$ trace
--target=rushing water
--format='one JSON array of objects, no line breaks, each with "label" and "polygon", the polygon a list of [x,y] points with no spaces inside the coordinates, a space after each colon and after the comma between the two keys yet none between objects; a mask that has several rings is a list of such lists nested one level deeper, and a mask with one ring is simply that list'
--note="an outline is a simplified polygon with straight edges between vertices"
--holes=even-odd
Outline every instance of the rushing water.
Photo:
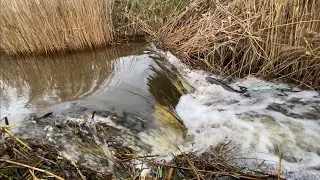
[{"label": "rushing water", "polygon": [[[221,142],[227,142],[231,140],[239,151],[234,155],[234,163],[256,170],[277,174],[278,153],[283,152],[283,176],[293,179],[320,179],[320,93],[315,91],[305,91],[286,84],[268,82],[252,77],[234,80],[229,86],[235,89],[241,87],[247,89],[247,95],[227,90],[220,84],[211,84],[206,81],[207,73],[191,70],[182,64],[171,54],[158,51],[144,44],[134,44],[95,51],[53,56],[21,57],[2,56],[0,63],[1,79],[1,117],[8,115],[11,122],[22,123],[20,131],[32,137],[43,137],[60,148],[62,155],[73,161],[81,162],[85,160],[90,166],[94,166],[101,171],[108,171],[112,166],[112,162],[106,167],[102,157],[80,151],[79,147],[86,147],[93,142],[110,158],[115,141],[134,150],[137,154],[158,154],[161,158],[170,159],[172,153],[179,153],[177,147],[184,151],[195,151],[200,153]],[[54,112],[47,117],[38,118],[49,112]],[[79,133],[80,139],[74,135]]]},{"label": "rushing water", "polygon": [[246,94],[231,92],[219,85],[208,83],[204,78],[210,75],[204,72],[191,70],[182,64],[173,56],[169,53],[167,53],[168,58],[179,70],[192,86],[196,87],[195,92],[182,96],[176,108],[177,112],[180,116],[188,129],[188,133],[194,135],[194,140],[189,145],[185,145],[183,150],[203,151],[221,142],[226,142],[230,141],[234,142],[237,152],[233,154],[235,162],[241,166],[274,174],[277,174],[280,151],[283,153],[283,171],[284,177],[291,179],[320,179],[320,92],[303,90],[297,88],[293,85],[274,82],[267,82],[254,77],[249,77],[241,79],[236,79],[229,85],[235,89],[242,87],[248,90]]}]

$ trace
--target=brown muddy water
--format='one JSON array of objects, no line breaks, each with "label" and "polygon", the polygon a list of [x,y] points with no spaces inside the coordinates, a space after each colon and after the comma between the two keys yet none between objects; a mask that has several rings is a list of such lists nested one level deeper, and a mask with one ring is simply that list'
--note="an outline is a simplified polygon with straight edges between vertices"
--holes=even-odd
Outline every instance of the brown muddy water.
[{"label": "brown muddy water", "polygon": [[171,114],[171,121],[176,117],[171,110],[178,102],[179,97],[188,91],[183,87],[177,71],[159,55],[151,50],[148,44],[140,43],[112,47],[95,51],[82,52],[62,55],[50,56],[43,56],[15,57],[2,55],[0,60],[1,84],[1,117],[8,116],[11,123],[19,123],[23,120],[31,116],[41,116],[49,112],[61,114],[72,117],[77,117],[84,114],[94,114],[106,116],[113,114],[127,118],[120,118],[117,123],[134,130],[139,131],[146,128],[152,128],[162,124],[161,120],[154,120],[158,114]]}]

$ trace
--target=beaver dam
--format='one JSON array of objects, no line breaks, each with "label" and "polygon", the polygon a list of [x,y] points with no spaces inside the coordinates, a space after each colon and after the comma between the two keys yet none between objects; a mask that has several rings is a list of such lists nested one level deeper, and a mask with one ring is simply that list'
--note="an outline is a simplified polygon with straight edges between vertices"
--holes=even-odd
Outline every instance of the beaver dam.
[{"label": "beaver dam", "polygon": [[49,173],[67,179],[101,179],[112,178],[125,179],[150,178],[189,179],[193,178],[212,179],[223,177],[250,179],[261,178],[316,179],[320,176],[319,168],[320,158],[319,126],[320,112],[320,92],[302,90],[293,85],[274,82],[267,82],[250,76],[240,79],[226,79],[208,74],[202,71],[191,70],[170,53],[158,50],[152,44],[134,43],[101,50],[51,56],[30,56],[24,57],[2,56],[0,69],[3,73],[1,97],[1,116],[10,120],[8,126],[2,119],[1,158],[1,178],[23,179],[52,177]]},{"label": "beaver dam", "polygon": [[281,1],[265,0],[158,0],[91,0],[3,0],[0,4],[0,25],[1,29],[0,52],[0,179],[182,179],[320,179],[320,47],[320,0],[285,0]]}]

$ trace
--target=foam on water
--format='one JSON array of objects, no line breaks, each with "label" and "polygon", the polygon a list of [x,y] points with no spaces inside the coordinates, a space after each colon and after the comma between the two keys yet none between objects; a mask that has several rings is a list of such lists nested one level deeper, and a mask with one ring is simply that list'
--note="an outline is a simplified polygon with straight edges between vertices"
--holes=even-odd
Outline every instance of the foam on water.
[{"label": "foam on water", "polygon": [[[181,148],[185,150],[190,150],[202,152],[215,145],[226,140],[231,140],[240,146],[238,154],[235,159],[240,159],[236,162],[251,169],[264,171],[270,173],[276,174],[277,170],[278,154],[283,151],[283,172],[284,176],[290,179],[320,179],[320,120],[319,116],[320,112],[320,93],[315,91],[303,91],[286,84],[267,82],[254,77],[249,77],[239,80],[229,85],[235,89],[241,86],[246,87],[251,97],[246,97],[241,94],[225,90],[223,87],[206,82],[205,77],[209,75],[202,71],[197,71],[191,70],[179,62],[179,60],[170,53],[163,53],[168,57],[169,61],[177,67],[181,73],[196,90],[192,94],[188,94],[181,97],[180,101],[176,108],[177,113],[182,119],[188,130],[189,135],[194,136],[194,140]],[[256,164],[258,160],[263,161],[268,164],[267,168],[263,169]]]}]

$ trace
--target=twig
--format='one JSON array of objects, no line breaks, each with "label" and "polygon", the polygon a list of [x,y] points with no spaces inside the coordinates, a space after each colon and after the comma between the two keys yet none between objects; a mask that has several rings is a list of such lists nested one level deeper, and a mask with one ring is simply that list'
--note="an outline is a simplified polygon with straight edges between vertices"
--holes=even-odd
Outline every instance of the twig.
[{"label": "twig", "polygon": [[13,146],[13,151],[17,153],[23,157],[27,160],[28,160],[28,157],[21,152],[17,149],[14,147]]},{"label": "twig", "polygon": [[189,156],[185,156],[187,155],[178,148],[182,155],[186,158],[187,158],[187,160],[192,169],[195,174],[197,178],[197,180],[200,180],[200,177],[197,170],[194,165],[190,160],[188,157]]},{"label": "twig", "polygon": [[37,180],[39,179],[35,176],[34,171],[34,170],[29,169],[29,171],[33,178],[33,180]]},{"label": "twig", "polygon": [[9,122],[7,117],[4,117],[5,121],[5,123],[8,127],[9,126]]},{"label": "twig", "polygon": [[12,164],[23,167],[38,171],[46,174],[55,178],[59,180],[63,180],[65,179],[61,177],[49,172],[42,169],[41,169],[34,167],[24,164],[17,162],[12,161],[3,159],[0,159],[0,162],[5,162],[11,164]]},{"label": "twig", "polygon": [[6,128],[10,128],[16,125],[14,124],[10,124],[12,125],[8,125],[0,126],[0,129],[4,129],[3,130]]},{"label": "twig", "polygon": [[279,159],[278,172],[278,180],[282,179],[281,178],[280,175],[281,177],[281,170],[282,164],[281,166],[282,162],[282,158],[283,154],[281,151]]},{"label": "twig", "polygon": [[82,180],[86,180],[86,177],[82,174],[80,170],[72,160],[71,163],[76,169]]},{"label": "twig", "polygon": [[168,174],[167,179],[167,180],[171,180],[174,169],[175,168],[171,167]]}]

